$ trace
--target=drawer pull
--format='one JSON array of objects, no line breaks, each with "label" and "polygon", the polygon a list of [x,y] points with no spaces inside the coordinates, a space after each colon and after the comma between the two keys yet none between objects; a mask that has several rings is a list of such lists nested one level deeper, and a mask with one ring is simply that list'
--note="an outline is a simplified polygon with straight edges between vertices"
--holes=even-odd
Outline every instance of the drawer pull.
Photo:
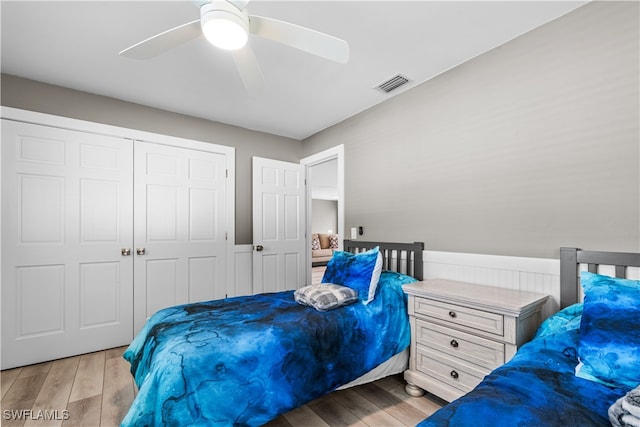
[{"label": "drawer pull", "polygon": [[455,318],[456,316],[456,312],[452,311],[448,311],[450,312],[448,313],[451,318]]},{"label": "drawer pull", "polygon": [[455,370],[453,370],[450,372],[450,376],[455,379],[458,379],[459,375]]},{"label": "drawer pull", "polygon": [[450,342],[450,345],[455,348],[457,348],[459,345],[459,343],[454,339],[453,338]]}]

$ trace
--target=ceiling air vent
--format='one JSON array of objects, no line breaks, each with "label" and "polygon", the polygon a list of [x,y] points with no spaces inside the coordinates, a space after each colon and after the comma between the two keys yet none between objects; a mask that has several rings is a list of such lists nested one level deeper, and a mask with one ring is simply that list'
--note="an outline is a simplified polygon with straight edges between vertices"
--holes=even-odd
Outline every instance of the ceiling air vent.
[{"label": "ceiling air vent", "polygon": [[399,87],[404,85],[410,81],[408,78],[400,74],[398,74],[393,77],[383,82],[375,87],[376,89],[381,91],[385,93],[388,93],[398,88]]}]

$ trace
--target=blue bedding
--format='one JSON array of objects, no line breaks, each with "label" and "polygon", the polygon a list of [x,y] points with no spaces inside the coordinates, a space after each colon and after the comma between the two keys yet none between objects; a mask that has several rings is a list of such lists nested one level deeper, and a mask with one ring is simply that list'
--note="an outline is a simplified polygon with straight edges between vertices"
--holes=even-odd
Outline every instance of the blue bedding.
[{"label": "blue bedding", "polygon": [[261,425],[283,413],[300,406],[357,378],[409,346],[410,334],[405,297],[401,286],[416,280],[398,273],[382,272],[374,301],[365,306],[361,301],[324,313],[296,303],[292,291],[233,298],[178,306],[161,310],[152,316],[123,355],[129,362],[139,391],[122,425]]},{"label": "blue bedding", "polygon": [[599,383],[576,377],[574,369],[578,363],[577,353],[582,304],[576,304],[561,311],[545,321],[532,341],[521,347],[511,361],[489,374],[474,390],[439,410],[418,425],[419,427],[442,426],[610,426],[607,411],[610,405],[627,392],[626,388],[609,387]]}]

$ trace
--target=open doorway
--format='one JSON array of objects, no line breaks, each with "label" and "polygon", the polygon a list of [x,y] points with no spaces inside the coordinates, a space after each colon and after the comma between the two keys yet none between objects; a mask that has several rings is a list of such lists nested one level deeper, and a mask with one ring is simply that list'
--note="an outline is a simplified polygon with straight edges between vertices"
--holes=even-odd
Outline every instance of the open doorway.
[{"label": "open doorway", "polygon": [[320,270],[331,257],[333,250],[342,250],[345,229],[344,220],[344,152],[342,144],[301,160],[301,164],[306,165],[307,189],[306,201],[307,213],[307,283],[311,283],[319,277],[321,272],[314,270]]},{"label": "open doorway", "polygon": [[309,188],[311,195],[311,257],[312,267],[325,266],[332,256],[334,250],[338,250],[339,246],[338,223],[338,202],[337,179],[337,159],[331,159],[324,162],[311,166],[307,172],[310,179]]}]

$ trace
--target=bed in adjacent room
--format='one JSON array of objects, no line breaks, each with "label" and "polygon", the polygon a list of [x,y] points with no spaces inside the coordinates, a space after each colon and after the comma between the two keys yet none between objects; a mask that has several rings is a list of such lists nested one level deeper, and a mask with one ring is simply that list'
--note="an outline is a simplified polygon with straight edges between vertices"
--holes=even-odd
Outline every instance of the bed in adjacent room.
[{"label": "bed in adjacent room", "polygon": [[407,244],[362,242],[345,242],[345,251],[337,252],[327,266],[322,285],[311,285],[298,290],[264,294],[182,305],[161,310],[153,315],[126,351],[124,356],[129,362],[139,391],[122,425],[261,425],[289,411],[338,388],[362,383],[403,371],[407,364],[410,333],[403,285],[422,278],[422,243]]},{"label": "bed in adjacent room", "polygon": [[[493,371],[471,392],[443,407],[421,423],[419,427],[440,426],[575,426],[640,425],[640,343],[640,281],[625,279],[627,267],[640,267],[640,254],[585,251],[572,248],[561,248],[561,310],[543,323],[532,341],[524,345],[509,362]],[[613,277],[598,273],[598,265],[614,266]],[[580,289],[584,290],[584,300],[580,302]],[[588,271],[581,271],[580,265],[588,265]]]}]

